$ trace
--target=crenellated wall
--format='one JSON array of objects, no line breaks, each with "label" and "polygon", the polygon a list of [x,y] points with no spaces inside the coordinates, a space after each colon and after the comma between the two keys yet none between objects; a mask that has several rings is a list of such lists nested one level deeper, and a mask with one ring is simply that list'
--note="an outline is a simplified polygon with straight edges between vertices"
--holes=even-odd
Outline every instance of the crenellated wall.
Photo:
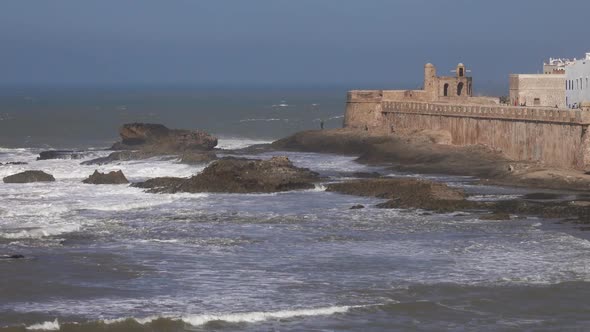
[{"label": "crenellated wall", "polygon": [[455,104],[436,102],[423,102],[397,96],[392,99],[386,97],[388,92],[379,90],[374,92],[366,91],[349,93],[345,118],[345,127],[372,131],[382,133],[390,133],[394,131],[433,130],[444,130],[451,134],[453,144],[461,146],[479,144],[500,150],[508,157],[515,160],[540,161],[550,165],[586,170],[590,169],[590,136],[587,132],[590,121],[590,108],[573,110],[566,109],[515,107],[500,105]]}]

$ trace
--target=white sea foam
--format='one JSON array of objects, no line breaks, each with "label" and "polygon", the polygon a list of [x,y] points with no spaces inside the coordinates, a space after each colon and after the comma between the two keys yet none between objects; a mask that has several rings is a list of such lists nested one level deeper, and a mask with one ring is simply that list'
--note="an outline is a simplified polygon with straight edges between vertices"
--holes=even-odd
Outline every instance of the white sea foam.
[{"label": "white sea foam", "polygon": [[243,138],[237,137],[219,137],[217,148],[222,149],[226,149],[228,150],[245,148],[253,145],[260,144],[265,144],[272,143],[272,140],[254,139]]},{"label": "white sea foam", "polygon": [[27,327],[27,330],[39,330],[52,331],[56,331],[60,329],[60,325],[57,318],[53,322],[49,321],[44,322],[39,324],[35,324]]},{"label": "white sea foam", "polygon": [[231,323],[255,323],[269,320],[313,316],[327,316],[340,313],[347,313],[353,306],[334,306],[332,307],[309,309],[288,310],[272,312],[258,312],[240,313],[204,315],[194,315],[184,316],[181,318],[184,322],[194,326],[200,326],[213,321],[223,321]]},{"label": "white sea foam", "polygon": [[13,239],[41,238],[49,236],[54,236],[78,231],[82,228],[80,224],[57,224],[55,225],[49,225],[27,229],[16,229],[10,230],[10,229],[0,232],[0,238]]},{"label": "white sea foam", "polygon": [[[218,321],[222,321],[230,323],[256,323],[276,319],[283,319],[316,316],[327,316],[347,312],[353,308],[359,308],[365,306],[332,306],[330,307],[303,309],[286,310],[270,312],[254,312],[232,313],[205,314],[174,316],[153,316],[142,318],[130,318],[141,324],[145,324],[150,323],[160,318],[166,318],[176,320],[180,320],[195,327],[204,325],[210,322]],[[111,324],[127,320],[128,318],[118,318],[120,319],[105,320],[104,323]]]}]

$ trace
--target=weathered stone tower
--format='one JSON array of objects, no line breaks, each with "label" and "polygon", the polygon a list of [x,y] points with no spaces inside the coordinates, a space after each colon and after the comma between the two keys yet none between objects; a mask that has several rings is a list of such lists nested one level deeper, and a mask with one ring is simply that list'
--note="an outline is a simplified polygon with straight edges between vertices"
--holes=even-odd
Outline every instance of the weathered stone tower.
[{"label": "weathered stone tower", "polygon": [[426,92],[428,100],[436,100],[438,96],[438,84],[436,67],[432,63],[427,63],[424,68],[424,91]]}]

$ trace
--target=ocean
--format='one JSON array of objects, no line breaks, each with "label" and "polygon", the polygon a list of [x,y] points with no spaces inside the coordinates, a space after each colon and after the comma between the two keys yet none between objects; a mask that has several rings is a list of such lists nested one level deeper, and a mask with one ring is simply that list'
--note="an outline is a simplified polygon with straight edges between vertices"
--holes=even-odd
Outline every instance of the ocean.
[{"label": "ocean", "polygon": [[[300,130],[318,129],[322,120],[327,128],[341,127],[346,92],[338,89],[146,89],[114,89],[14,90],[0,94],[0,163],[21,161],[29,164],[0,166],[0,178],[29,169],[40,169],[56,176],[54,183],[0,184],[0,254],[23,254],[24,260],[0,260],[0,331],[590,331],[590,242],[584,232],[555,220],[516,215],[511,221],[481,220],[484,210],[438,214],[420,210],[380,209],[374,207],[381,199],[343,195],[324,191],[324,184],[350,178],[354,172],[378,172],[383,175],[426,178],[464,189],[475,200],[511,199],[532,192],[528,189],[480,185],[471,177],[399,173],[384,167],[358,164],[353,156],[276,151],[250,156],[263,159],[285,154],[298,166],[311,168],[326,179],[314,189],[271,194],[149,194],[127,185],[87,185],[80,182],[94,171],[122,170],[132,183],[160,176],[188,177],[204,169],[207,165],[186,165],[163,157],[98,166],[83,166],[79,162],[109,154],[103,150],[117,139],[117,127],[126,122],[160,122],[172,128],[202,129],[219,136],[220,155],[232,155],[230,150],[268,142]],[[40,151],[51,148],[84,150],[86,158],[35,161]],[[365,204],[366,209],[350,210],[356,204]]]}]

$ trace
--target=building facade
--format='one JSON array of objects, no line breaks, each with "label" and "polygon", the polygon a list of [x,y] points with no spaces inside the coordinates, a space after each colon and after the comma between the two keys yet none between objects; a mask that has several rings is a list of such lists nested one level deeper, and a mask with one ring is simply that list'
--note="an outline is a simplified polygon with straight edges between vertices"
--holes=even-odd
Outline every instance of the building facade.
[{"label": "building facade", "polygon": [[566,74],[510,74],[510,90],[509,95],[510,101],[510,105],[515,106],[555,107],[560,108],[566,107],[566,97],[565,90]]},{"label": "building facade", "polygon": [[543,66],[543,74],[565,74],[565,69],[569,64],[573,63],[574,60],[558,58],[550,58],[549,61],[544,63]]},{"label": "building facade", "polygon": [[567,107],[572,108],[579,108],[582,103],[586,102],[590,102],[590,53],[587,53],[584,59],[577,60],[567,66],[565,72],[566,72],[565,76],[566,100]]}]

